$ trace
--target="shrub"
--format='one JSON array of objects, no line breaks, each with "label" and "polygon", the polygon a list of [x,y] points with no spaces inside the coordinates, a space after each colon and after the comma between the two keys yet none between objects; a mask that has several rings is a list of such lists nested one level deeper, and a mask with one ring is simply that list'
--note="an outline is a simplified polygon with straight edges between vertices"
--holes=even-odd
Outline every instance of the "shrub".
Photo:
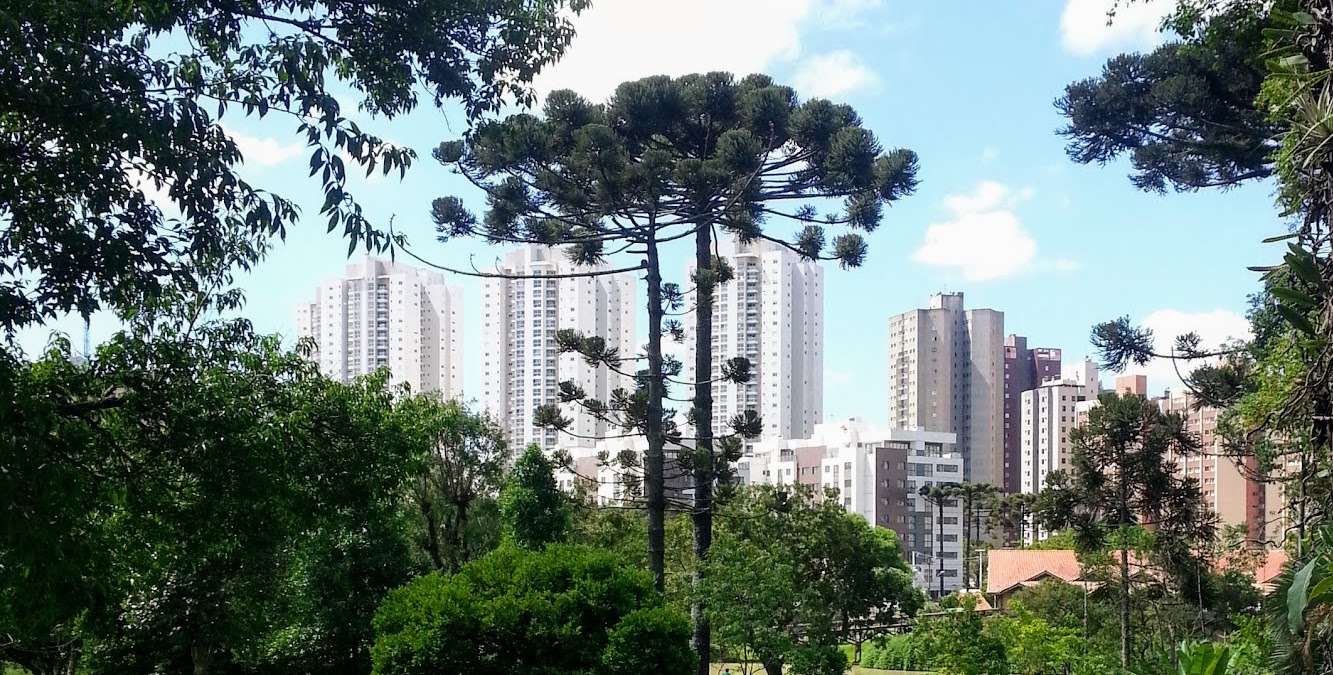
[{"label": "shrub", "polygon": [[421,577],[391,593],[381,605],[373,622],[376,636],[372,652],[375,673],[385,675],[423,675],[441,673],[464,675],[507,675],[517,672],[539,672],[551,675],[577,674],[614,675],[633,672],[688,672],[694,667],[686,618],[664,606],[647,573],[627,567],[616,556],[583,547],[555,544],[538,553],[507,546],[464,566],[455,576],[436,574]]}]

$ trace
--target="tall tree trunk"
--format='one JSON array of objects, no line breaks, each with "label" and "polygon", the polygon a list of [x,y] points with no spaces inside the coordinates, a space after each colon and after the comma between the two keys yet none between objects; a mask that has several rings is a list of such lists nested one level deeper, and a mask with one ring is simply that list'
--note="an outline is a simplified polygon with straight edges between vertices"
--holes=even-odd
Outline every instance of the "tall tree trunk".
[{"label": "tall tree trunk", "polygon": [[207,644],[197,640],[192,642],[190,649],[190,653],[194,675],[205,675],[208,671],[211,654],[211,649]]},{"label": "tall tree trunk", "polygon": [[972,520],[971,516],[973,507],[973,496],[969,493],[965,500],[965,507],[963,515],[964,523],[964,544],[963,559],[964,587],[968,588],[972,587],[971,581],[972,559],[971,561],[972,543]]},{"label": "tall tree trunk", "polygon": [[426,522],[426,526],[428,542],[428,553],[436,570],[444,570],[445,562],[442,554],[437,520],[428,497],[422,497],[419,501],[419,507]]},{"label": "tall tree trunk", "polygon": [[944,500],[941,495],[941,497],[937,502],[937,530],[938,534],[937,549],[938,561],[937,565],[938,587],[939,598],[943,598],[945,594],[944,587],[943,526]]},{"label": "tall tree trunk", "polygon": [[664,532],[665,510],[664,471],[665,436],[663,425],[665,387],[662,350],[662,329],[664,309],[662,302],[662,282],[656,234],[653,230],[655,223],[650,223],[646,242],[648,331],[647,359],[648,363],[648,387],[647,418],[645,426],[648,445],[644,459],[644,483],[647,512],[647,543],[649,568],[654,577],[657,590],[662,593],[665,589],[664,566]]},{"label": "tall tree trunk", "polygon": [[973,533],[975,540],[972,548],[972,552],[976,557],[975,579],[976,583],[975,588],[979,589],[983,588],[983,579],[982,579],[984,567],[982,563],[982,554],[985,550],[978,551],[981,547],[981,506],[974,506],[974,518]]},{"label": "tall tree trunk", "polygon": [[711,629],[702,599],[703,565],[711,545],[713,525],[713,490],[715,478],[714,463],[716,459],[713,446],[712,346],[715,279],[710,228],[702,225],[696,235],[696,314],[694,380],[694,418],[696,442],[694,457],[694,495],[692,512],[694,567],[692,582],[696,592],[691,603],[691,615],[693,626],[692,641],[697,660],[697,675],[709,675],[711,656]]},{"label": "tall tree trunk", "polygon": [[1129,669],[1131,636],[1130,631],[1130,579],[1128,557],[1128,539],[1126,530],[1129,523],[1129,479],[1127,475],[1127,464],[1125,456],[1125,449],[1123,445],[1117,448],[1118,458],[1117,465],[1118,513],[1120,545],[1120,604],[1121,654],[1122,668]]},{"label": "tall tree trunk", "polygon": [[455,538],[453,571],[458,571],[468,559],[467,548],[466,530],[468,523],[468,514],[471,499],[461,498],[456,500],[454,506],[456,510],[455,521]]}]

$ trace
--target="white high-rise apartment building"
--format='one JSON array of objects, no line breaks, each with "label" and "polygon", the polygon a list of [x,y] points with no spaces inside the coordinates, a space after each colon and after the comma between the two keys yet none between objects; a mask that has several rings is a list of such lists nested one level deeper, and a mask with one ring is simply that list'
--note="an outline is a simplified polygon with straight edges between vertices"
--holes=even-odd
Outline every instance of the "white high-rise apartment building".
[{"label": "white high-rise apartment building", "polygon": [[1034,389],[1021,393],[1020,422],[1021,492],[1034,494],[1042,491],[1049,472],[1069,470],[1073,455],[1068,433],[1077,425],[1077,403],[1085,401],[1095,401],[1101,391],[1096,363],[1086,359],[1082,364],[1068,369],[1060,380],[1047,380]]},{"label": "white high-rise apartment building", "polygon": [[965,474],[968,481],[1004,485],[1004,313],[989,309],[964,310],[963,293],[932,295],[927,308],[909,311],[889,319],[889,427],[955,433],[964,460]]},{"label": "white high-rise apartment building", "polygon": [[[736,277],[716,290],[713,324],[713,353],[711,379],[720,379],[723,363],[734,357],[746,357],[751,363],[752,379],[746,383],[714,382],[714,433],[729,433],[729,419],[744,410],[758,410],[763,420],[763,438],[808,438],[823,416],[823,270],[817,263],[805,261],[788,248],[762,240],[745,245],[725,236],[718,243],[717,254],[733,268]],[[694,353],[695,315],[691,312],[685,316],[686,347],[683,367],[684,381],[694,381]],[[694,267],[691,262],[687,270],[692,276]]]},{"label": "white high-rise apartment building", "polygon": [[[538,277],[517,279],[486,278],[483,285],[483,405],[506,431],[511,444],[521,447],[534,442],[550,453],[559,445],[592,445],[608,432],[605,424],[580,411],[574,404],[565,404],[565,413],[573,422],[568,434],[532,426],[533,412],[543,404],[558,402],[559,383],[572,379],[591,398],[606,401],[613,389],[632,387],[632,381],[603,367],[590,367],[578,353],[558,354],[556,331],[568,328],[606,339],[607,346],[630,358],[636,354],[635,331],[636,279],[631,273],[589,277],[539,278],[590,270],[570,264],[561,249],[531,244],[507,253],[497,273]],[[636,366],[630,361],[623,369],[631,373]]]},{"label": "white high-rise apartment building", "polygon": [[448,285],[440,274],[368,256],[361,262],[348,265],[345,277],[326,281],[317,288],[315,301],[297,307],[296,326],[298,338],[312,338],[316,344],[316,359],[325,375],[343,382],[388,366],[395,382],[406,382],[414,392],[438,391],[447,399],[461,395],[462,342],[461,331],[463,308],[461,289]]}]

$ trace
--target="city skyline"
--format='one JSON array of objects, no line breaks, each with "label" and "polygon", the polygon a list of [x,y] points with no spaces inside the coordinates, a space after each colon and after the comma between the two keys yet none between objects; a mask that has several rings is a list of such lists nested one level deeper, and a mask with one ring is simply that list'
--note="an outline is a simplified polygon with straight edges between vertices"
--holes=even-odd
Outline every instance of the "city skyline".
[{"label": "city skyline", "polygon": [[[1108,29],[1103,11],[1084,11],[1065,21],[1058,5],[978,6],[961,24],[948,6],[929,3],[851,3],[846,12],[814,11],[804,2],[763,10],[767,29],[745,38],[744,48],[690,31],[689,58],[682,58],[678,35],[638,35],[632,58],[606,59],[608,45],[623,41],[631,15],[621,0],[590,7],[568,58],[540,78],[538,96],[564,85],[600,102],[623,80],[652,75],[727,70],[737,73],[767,72],[805,98],[821,96],[852,105],[886,147],[909,147],[921,155],[921,183],[914,195],[893,205],[880,228],[865,234],[870,249],[862,268],[825,270],[825,418],[861,414],[877,424],[886,424],[886,392],[860,384],[861,374],[885,372],[883,341],[867,324],[916,305],[934,291],[962,290],[975,306],[1004,308],[1007,324],[1043,346],[1060,347],[1072,361],[1096,354],[1088,339],[1091,326],[1123,315],[1154,328],[1164,350],[1176,334],[1198,328],[1208,345],[1248,335],[1245,298],[1259,287],[1257,277],[1232,272],[1280,259],[1281,245],[1260,245],[1266,223],[1274,223],[1271,185],[1260,182],[1229,191],[1163,196],[1139,191],[1125,179],[1128,162],[1083,167],[1070,162],[1055,131],[1066,123],[1051,104],[1066,85],[1095,73],[1109,55],[1161,41],[1155,16],[1139,20],[1137,12],[1155,12],[1159,3],[1135,3],[1136,16]],[[360,110],[351,90],[335,90],[349,120],[418,154],[405,177],[348,175],[349,185],[370,224],[406,236],[412,252],[428,261],[466,271],[488,269],[504,252],[482,241],[458,238],[439,244],[430,215],[432,199],[455,195],[476,212],[484,211],[484,195],[430,158],[431,149],[466,132],[459,109],[428,107],[391,121]],[[304,214],[264,262],[236,279],[249,298],[243,312],[260,332],[295,337],[292,305],[324,279],[340,275],[348,262],[348,240],[326,230],[317,214],[326,197],[318,185],[292,180],[283,192]],[[258,185],[304,169],[311,154],[286,118],[228,116],[228,127],[246,158],[242,176]],[[54,330],[82,341],[83,319],[69,316],[23,332],[19,340],[27,354],[40,353]],[[974,89],[940,89],[939,78],[973,69],[982,53],[989,75]],[[680,282],[693,246],[670,246],[663,253],[663,268],[669,281]],[[447,273],[448,283],[461,287],[468,307],[480,306],[481,280]],[[810,77],[809,68],[839,62],[824,57],[847,51],[860,60],[825,77]],[[462,386],[467,397],[480,401],[481,364],[466,363]],[[1179,385],[1168,362],[1147,366],[1154,389]],[[105,313],[92,317],[92,343],[104,341],[120,324]],[[724,10],[718,5],[690,0],[702,22]],[[989,124],[975,125],[975,101],[987,99]],[[1163,293],[1164,286],[1190,278],[1191,294]],[[465,327],[464,343],[481,344],[480,325]],[[858,74],[870,78],[849,84],[845,76]],[[1122,274],[1127,263],[1143,273]],[[931,106],[900,103],[930,99]],[[398,259],[417,265],[400,249]]]}]

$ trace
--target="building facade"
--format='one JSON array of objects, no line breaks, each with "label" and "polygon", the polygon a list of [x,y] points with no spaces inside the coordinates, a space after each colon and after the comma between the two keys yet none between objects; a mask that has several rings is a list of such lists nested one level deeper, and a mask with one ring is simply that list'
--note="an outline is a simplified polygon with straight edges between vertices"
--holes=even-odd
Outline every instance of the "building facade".
[{"label": "building facade", "polygon": [[[1196,407],[1189,393],[1167,391],[1162,396],[1151,399],[1162,411],[1179,415],[1184,418],[1187,429],[1199,439],[1201,449],[1198,453],[1168,456],[1178,476],[1197,480],[1205,504],[1216,515],[1219,526],[1243,526],[1248,540],[1255,545],[1283,538],[1287,515],[1280,482],[1274,477],[1263,475],[1254,457],[1236,458],[1228,456],[1221,437],[1215,432],[1219,410],[1209,406]],[[1144,375],[1119,376],[1115,381],[1115,393],[1122,395],[1147,396],[1147,381]],[[1078,405],[1078,424],[1084,424],[1098,401],[1090,400]]]},{"label": "building facade", "polygon": [[605,402],[615,388],[631,386],[630,379],[602,367],[589,366],[579,354],[557,352],[556,331],[570,329],[605,339],[608,347],[627,357],[635,356],[635,279],[632,274],[568,277],[556,276],[590,270],[584,267],[575,268],[558,248],[530,245],[509,252],[495,272],[522,278],[485,278],[483,285],[482,401],[485,409],[500,423],[512,445],[519,447],[535,443],[550,453],[559,445],[590,445],[607,434],[606,424],[579,410],[575,404],[564,404],[564,414],[574,422],[566,434],[532,425],[534,411],[543,404],[557,403],[560,382],[573,381],[590,397]]},{"label": "building facade", "polygon": [[1004,441],[1003,454],[1004,469],[1003,490],[1009,493],[1019,492],[1022,488],[1022,434],[1020,430],[1020,407],[1022,394],[1049,380],[1060,378],[1062,370],[1062,350],[1047,348],[1029,348],[1026,337],[1011,334],[1005,338],[1004,353]]},{"label": "building facade", "polygon": [[1245,526],[1248,541],[1282,540],[1281,524],[1285,517],[1280,483],[1268,480],[1261,474],[1256,457],[1234,458],[1228,457],[1216,427],[1219,410],[1210,406],[1196,407],[1189,393],[1168,391],[1154,400],[1164,412],[1178,414],[1184,418],[1188,429],[1200,440],[1202,451],[1196,454],[1171,457],[1178,474],[1198,481],[1205,503],[1217,516],[1219,525]]},{"label": "building facade", "polygon": [[966,310],[962,293],[932,295],[927,307],[891,317],[889,331],[889,428],[915,429],[956,434],[967,481],[1002,485],[1004,481],[1004,313],[989,309]]},{"label": "building facade", "polygon": [[1021,394],[1019,407],[1020,453],[1020,492],[1035,494],[1043,489],[1047,476],[1054,471],[1065,471],[1069,469],[1073,454],[1068,434],[1078,425],[1078,403],[1095,400],[1101,391],[1096,364],[1087,359],[1079,367],[1073,368],[1062,378],[1050,379]]},{"label": "building facade", "polygon": [[344,278],[329,280],[318,286],[315,300],[297,307],[296,330],[298,338],[310,338],[316,346],[313,356],[326,376],[345,382],[387,366],[395,383],[407,383],[414,392],[434,391],[449,399],[461,396],[463,303],[461,289],[445,284],[444,275],[368,256],[360,262],[348,265]]},{"label": "building facade", "polygon": [[[763,438],[808,438],[823,416],[823,270],[817,263],[805,261],[788,248],[762,240],[744,245],[727,236],[718,241],[717,255],[730,265],[736,276],[716,289],[712,341],[712,372],[705,377],[718,381],[725,361],[739,356],[750,360],[752,377],[747,383],[714,382],[714,433],[729,433],[728,420],[744,410],[757,410],[763,419]],[[684,381],[695,381],[694,353],[695,313],[685,315],[686,348],[683,364]],[[688,270],[693,275],[693,263]]]},{"label": "building facade", "polygon": [[853,417],[842,422],[817,424],[810,438],[791,440],[770,439],[762,441],[737,464],[737,479],[745,484],[806,484],[818,489],[837,488],[837,498],[846,510],[862,515],[872,525],[894,530],[922,588],[938,591],[941,572],[946,593],[962,587],[963,541],[962,506],[955,501],[944,506],[942,521],[937,508],[918,493],[921,487],[963,482],[962,458],[955,450],[956,435],[949,433],[874,428]]}]

